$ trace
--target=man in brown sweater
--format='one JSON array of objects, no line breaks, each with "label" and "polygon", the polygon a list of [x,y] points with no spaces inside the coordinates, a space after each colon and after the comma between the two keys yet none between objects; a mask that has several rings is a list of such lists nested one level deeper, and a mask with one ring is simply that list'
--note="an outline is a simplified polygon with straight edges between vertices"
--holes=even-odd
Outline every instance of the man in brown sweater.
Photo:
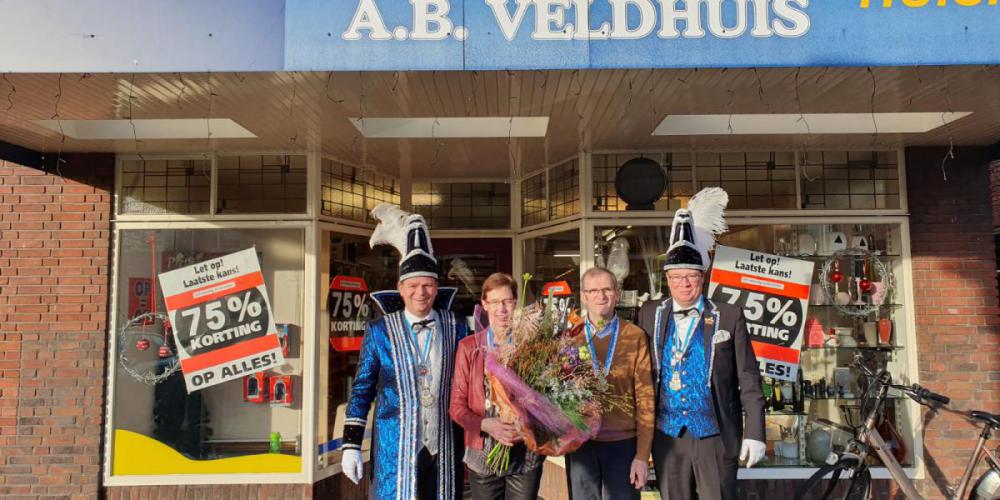
[{"label": "man in brown sweater", "polygon": [[614,274],[603,268],[593,268],[584,273],[582,281],[583,295],[582,302],[586,308],[586,321],[583,327],[595,369],[603,371],[616,394],[623,397],[625,407],[606,412],[603,416],[599,435],[566,457],[572,499],[578,500],[639,498],[639,491],[646,483],[655,416],[655,391],[652,381],[650,356],[647,337],[644,331],[634,324],[616,317],[615,309],[621,294]]}]

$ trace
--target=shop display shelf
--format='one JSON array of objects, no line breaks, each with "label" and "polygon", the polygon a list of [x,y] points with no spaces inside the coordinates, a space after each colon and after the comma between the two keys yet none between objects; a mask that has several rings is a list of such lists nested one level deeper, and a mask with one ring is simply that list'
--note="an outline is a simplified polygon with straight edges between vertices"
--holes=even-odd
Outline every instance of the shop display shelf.
[{"label": "shop display shelf", "polygon": [[[834,397],[824,397],[806,396],[805,399],[815,401],[859,401],[864,399],[862,394],[858,394],[851,397],[842,397],[838,396]],[[897,400],[905,398],[901,395],[890,394],[885,397],[890,400]]]},{"label": "shop display shelf", "polygon": [[797,417],[806,416],[810,414],[804,411],[800,412],[789,410],[777,410],[769,409],[765,411],[765,416],[799,416]]},{"label": "shop display shelf", "polygon": [[[873,307],[869,305],[850,304],[846,305],[838,306],[830,304],[810,304],[809,309],[817,308],[828,309],[834,309],[840,307],[849,309],[857,309],[869,307]],[[878,307],[889,308],[896,308],[903,307],[903,304],[889,303],[878,304]]]},{"label": "shop display shelf", "polygon": [[[832,256],[829,255],[781,255],[785,256],[798,259],[822,262],[824,262]],[[876,257],[890,259],[903,257],[899,254],[887,254],[886,253],[873,255]]]},{"label": "shop display shelf", "polygon": [[840,351],[838,350],[851,351],[861,350],[868,351],[887,352],[901,350],[905,347],[901,346],[887,345],[871,346],[861,345],[855,346],[831,346],[811,347],[803,348],[802,351]]}]

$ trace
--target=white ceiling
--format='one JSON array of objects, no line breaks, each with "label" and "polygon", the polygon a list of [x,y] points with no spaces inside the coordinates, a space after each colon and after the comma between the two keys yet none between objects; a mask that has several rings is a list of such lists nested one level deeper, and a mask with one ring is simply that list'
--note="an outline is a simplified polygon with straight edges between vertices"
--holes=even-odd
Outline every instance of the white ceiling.
[{"label": "white ceiling", "polygon": [[[566,158],[581,150],[660,150],[664,149],[783,150],[830,148],[887,148],[910,145],[988,145],[1000,141],[1000,67],[957,67],[650,70],[471,72],[87,74],[0,74],[0,140],[42,151],[153,153],[303,149],[320,148],[326,154],[396,175],[401,167],[411,169],[415,178],[507,177],[514,168],[528,172]],[[887,113],[922,112],[936,115],[967,110],[971,115],[924,133],[801,134],[731,134],[652,136],[652,131],[669,115],[726,115],[763,114]],[[451,138],[366,138],[350,118],[384,118],[549,117],[543,137]],[[124,120],[229,119],[250,132],[255,138],[163,139],[124,138],[100,140],[75,139],[63,129],[41,126],[36,120]]]}]

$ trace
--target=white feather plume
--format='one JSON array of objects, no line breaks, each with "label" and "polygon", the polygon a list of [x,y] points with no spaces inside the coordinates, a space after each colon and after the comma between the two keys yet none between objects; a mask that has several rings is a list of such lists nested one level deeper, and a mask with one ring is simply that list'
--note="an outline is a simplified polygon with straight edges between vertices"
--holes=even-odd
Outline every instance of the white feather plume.
[{"label": "white feather plume", "polygon": [[371,210],[372,216],[379,221],[370,238],[370,247],[373,248],[378,245],[390,245],[396,248],[402,257],[406,255],[406,219],[410,214],[402,210],[396,205],[388,203],[382,203]]},{"label": "white feather plume", "polygon": [[696,243],[702,255],[703,262],[709,263],[709,253],[716,245],[716,237],[728,231],[728,226],[725,220],[724,212],[729,200],[728,194],[721,187],[709,187],[703,189],[694,195],[690,200],[687,207],[691,214],[694,224],[695,237]]}]

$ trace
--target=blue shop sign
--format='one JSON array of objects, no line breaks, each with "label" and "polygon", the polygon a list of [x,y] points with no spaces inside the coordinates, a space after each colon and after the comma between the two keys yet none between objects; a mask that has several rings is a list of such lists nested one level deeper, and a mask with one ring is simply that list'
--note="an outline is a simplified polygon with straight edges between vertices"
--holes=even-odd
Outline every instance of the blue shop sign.
[{"label": "blue shop sign", "polygon": [[1000,64],[1000,4],[995,0],[454,0],[287,0],[285,7],[285,70],[455,70],[726,67],[778,66],[856,66]]}]

